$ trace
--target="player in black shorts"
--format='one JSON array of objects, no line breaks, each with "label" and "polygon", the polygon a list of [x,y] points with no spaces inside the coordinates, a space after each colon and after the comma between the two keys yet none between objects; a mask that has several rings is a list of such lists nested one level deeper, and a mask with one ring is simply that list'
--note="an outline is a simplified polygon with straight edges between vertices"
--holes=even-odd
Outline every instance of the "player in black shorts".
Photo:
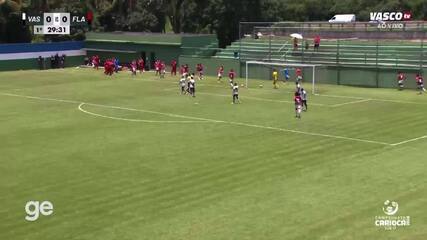
[{"label": "player in black shorts", "polygon": [[307,106],[307,93],[304,88],[301,88],[300,94],[302,101],[302,103],[303,111],[307,111],[308,107]]},{"label": "player in black shorts", "polygon": [[424,87],[424,81],[422,76],[420,75],[422,74],[417,74],[416,76],[416,80],[418,91],[419,89],[419,94],[423,94],[421,93],[426,92],[426,89]]},{"label": "player in black shorts", "polygon": [[239,97],[238,95],[239,87],[237,82],[234,82],[234,84],[232,88],[233,100],[232,104],[233,104],[237,103],[235,102],[240,103]]},{"label": "player in black shorts", "polygon": [[194,76],[192,76],[189,82],[189,92],[192,97],[195,97],[195,81]]}]

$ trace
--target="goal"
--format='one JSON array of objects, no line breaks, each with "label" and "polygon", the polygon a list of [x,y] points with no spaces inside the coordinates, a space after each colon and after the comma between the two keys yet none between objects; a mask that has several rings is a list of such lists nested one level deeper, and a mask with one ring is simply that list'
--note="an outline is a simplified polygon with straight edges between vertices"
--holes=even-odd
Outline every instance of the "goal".
[{"label": "goal", "polygon": [[295,74],[295,70],[299,67],[302,71],[303,79],[303,83],[310,83],[311,89],[312,94],[316,94],[315,83],[316,85],[316,65],[310,64],[288,63],[273,62],[253,61],[246,61],[245,76],[245,80],[246,88],[250,87],[249,86],[249,79],[271,79],[271,74],[273,69],[276,69],[279,73],[279,79],[284,79],[284,70],[288,69],[290,76],[290,81],[295,82],[296,77]]}]

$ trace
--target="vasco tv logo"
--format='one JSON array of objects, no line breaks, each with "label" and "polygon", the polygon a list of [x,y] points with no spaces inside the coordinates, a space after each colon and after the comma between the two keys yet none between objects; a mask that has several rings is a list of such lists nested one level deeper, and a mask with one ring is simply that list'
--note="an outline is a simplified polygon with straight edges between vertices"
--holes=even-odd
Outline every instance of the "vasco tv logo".
[{"label": "vasco tv logo", "polygon": [[51,215],[53,212],[53,204],[49,201],[45,201],[41,202],[37,201],[30,201],[26,203],[25,207],[25,211],[27,215],[25,218],[28,221],[35,221],[39,218],[40,214],[47,216]]},{"label": "vasco tv logo", "polygon": [[407,21],[411,20],[412,16],[411,12],[407,11],[403,11],[405,12],[370,12],[370,20],[373,21]]}]

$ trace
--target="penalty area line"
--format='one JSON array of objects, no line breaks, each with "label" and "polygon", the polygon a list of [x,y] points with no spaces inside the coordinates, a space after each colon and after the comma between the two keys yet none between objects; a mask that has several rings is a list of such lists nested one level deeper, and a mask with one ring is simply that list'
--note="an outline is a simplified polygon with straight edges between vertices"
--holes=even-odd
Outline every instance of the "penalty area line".
[{"label": "penalty area line", "polygon": [[83,109],[83,105],[89,105],[85,103],[81,103],[78,107],[78,110],[82,112],[93,116],[98,117],[115,120],[119,120],[123,121],[134,122],[154,123],[211,123],[213,122],[198,120],[199,121],[193,120],[188,121],[186,120],[177,121],[165,120],[153,120],[135,119],[125,118],[109,116],[96,113]]},{"label": "penalty area line", "polygon": [[[295,102],[293,101],[280,100],[264,98],[248,96],[240,96],[238,97],[242,99],[241,100],[247,99],[251,100],[267,102],[285,103],[289,103],[293,104]],[[213,93],[201,92],[200,91],[196,94],[211,96],[220,97],[232,98],[232,95],[218,94]],[[317,103],[310,103],[310,105],[317,106],[328,107],[328,105]],[[179,91],[179,89],[177,88],[165,88],[164,91],[171,91],[175,90]]]},{"label": "penalty area line", "polygon": [[423,136],[415,138],[410,139],[396,143],[391,144],[391,146],[396,146],[407,143],[412,142],[423,139],[426,139],[427,137],[427,135]]},{"label": "penalty area line", "polygon": [[309,132],[301,131],[297,130],[287,129],[275,127],[258,125],[254,124],[250,124],[237,122],[226,122],[226,123],[243,126],[250,127],[259,128],[278,131],[285,132],[314,136],[338,139],[361,142],[377,144],[390,146],[391,144],[389,143],[371,140],[361,139],[342,136],[325,134]]},{"label": "penalty area line", "polygon": [[371,99],[364,99],[355,101],[347,102],[346,102],[338,104],[331,105],[331,107],[338,107],[351,104],[361,103],[371,101]]},{"label": "penalty area line", "polygon": [[[274,127],[254,124],[239,122],[227,121],[196,117],[175,114],[139,109],[130,108],[107,105],[91,103],[79,101],[59,99],[43,97],[32,96],[15,94],[5,93],[0,93],[0,95],[7,96],[24,98],[29,99],[49,101],[60,102],[65,103],[78,104],[80,110],[88,111],[82,109],[82,105],[86,105],[102,107],[113,109],[117,109],[133,111],[150,113],[173,117],[183,118],[188,119],[197,120],[200,122],[204,121],[214,123],[222,123],[232,125],[242,126],[263,129],[284,132],[299,134],[310,136],[322,137],[336,139],[352,141],[375,144],[390,146],[394,146],[389,143],[371,140],[355,138],[348,137],[342,136],[317,133],[301,131],[297,130]],[[407,141],[395,144],[396,145],[402,144],[409,141]],[[87,113],[92,115],[96,113]],[[415,141],[416,139],[410,140]],[[427,137],[425,136],[421,138]],[[106,117],[110,118],[109,116]]]},{"label": "penalty area line", "polygon": [[380,102],[386,102],[404,104],[410,104],[423,105],[427,105],[427,103],[422,102],[418,102],[399,100],[388,99],[374,98],[355,97],[353,96],[336,95],[320,94],[315,94],[313,95],[321,97],[338,98],[349,99],[362,100],[366,100]]}]

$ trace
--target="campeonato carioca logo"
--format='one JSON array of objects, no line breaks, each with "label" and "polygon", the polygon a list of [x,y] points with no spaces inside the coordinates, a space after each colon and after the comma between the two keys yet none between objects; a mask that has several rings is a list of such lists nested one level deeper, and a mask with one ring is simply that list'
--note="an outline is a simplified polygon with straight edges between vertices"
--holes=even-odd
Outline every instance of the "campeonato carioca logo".
[{"label": "campeonato carioca logo", "polygon": [[399,210],[399,204],[395,201],[386,200],[383,204],[382,209],[383,213],[384,211],[385,216],[376,216],[375,219],[375,223],[374,221],[375,226],[383,228],[386,230],[394,230],[400,227],[410,226],[410,216],[400,216],[396,215]]},{"label": "campeonato carioca logo", "polygon": [[383,210],[385,214],[391,216],[396,214],[398,210],[398,203],[394,201],[392,201],[386,200],[384,203]]}]

